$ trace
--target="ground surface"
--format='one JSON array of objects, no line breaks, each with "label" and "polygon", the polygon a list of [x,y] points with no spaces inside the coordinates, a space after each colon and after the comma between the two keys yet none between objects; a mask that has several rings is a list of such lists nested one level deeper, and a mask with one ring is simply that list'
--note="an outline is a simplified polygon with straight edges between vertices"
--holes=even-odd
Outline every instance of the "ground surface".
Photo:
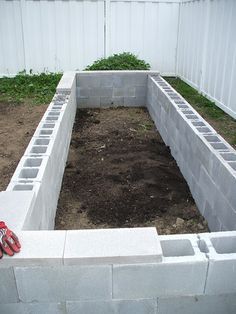
[{"label": "ground surface", "polygon": [[14,105],[7,102],[0,102],[0,172],[0,191],[5,190],[13,174],[18,163],[24,152],[43,114],[46,109],[47,105],[32,105],[28,103],[26,104],[18,104]]},{"label": "ground surface", "polygon": [[189,191],[188,187],[168,149],[157,132],[145,109],[129,108],[120,109],[90,110],[80,110],[77,114],[74,127],[68,160],[59,201],[56,220],[56,229],[73,229],[144,226],[156,226],[159,234],[198,232],[208,231],[206,223],[198,211]]},{"label": "ground surface", "polygon": [[204,119],[210,123],[213,128],[227,141],[236,149],[236,120],[234,119],[219,108],[212,102],[200,94],[194,89],[180,79],[173,77],[165,77],[166,80],[195,108]]}]

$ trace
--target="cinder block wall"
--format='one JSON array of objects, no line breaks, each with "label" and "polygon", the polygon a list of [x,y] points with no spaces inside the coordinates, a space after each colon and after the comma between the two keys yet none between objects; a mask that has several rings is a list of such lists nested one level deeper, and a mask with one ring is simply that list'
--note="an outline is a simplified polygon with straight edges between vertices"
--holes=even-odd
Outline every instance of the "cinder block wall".
[{"label": "cinder block wall", "polygon": [[[1,216],[13,230],[17,230],[22,246],[21,252],[13,257],[4,257],[0,262],[0,276],[3,283],[0,287],[0,313],[43,313],[116,314],[163,314],[236,313],[236,231],[186,235],[175,235],[159,236],[154,228],[112,229],[61,231],[26,231],[53,227],[55,211],[69,145],[76,108],[76,88],[78,107],[89,106],[80,102],[80,90],[75,82],[76,72],[64,74],[53,100],[38,127],[10,183],[7,191],[0,193]],[[206,204],[213,201],[212,192],[216,187],[232,208],[235,204],[235,197],[231,189],[223,187],[224,183],[232,182],[230,187],[235,187],[235,152],[166,82],[155,73],[149,72],[136,73],[142,78],[135,80],[135,73],[125,72],[117,74],[132,83],[135,90],[141,80],[147,87],[147,105],[150,113],[166,143],[170,148],[191,189],[200,209],[206,214]],[[218,219],[220,225],[227,227],[227,222],[233,224],[234,215],[228,217],[228,207],[221,202],[221,212],[217,217],[215,209],[210,216]],[[141,100],[137,95],[132,98],[132,104],[142,105]],[[218,226],[213,218],[208,220],[212,229]],[[108,106],[109,102],[104,105],[101,93],[99,97],[100,107]],[[104,73],[97,80],[101,83],[106,77]],[[114,85],[115,73],[107,73],[108,78],[112,76]],[[120,96],[113,95],[112,99],[126,94],[125,87]],[[204,174],[209,175],[211,180],[205,181]],[[80,73],[77,73],[77,84],[80,80]],[[98,74],[88,73],[92,77]],[[115,107],[118,102],[110,104]],[[198,192],[201,186],[202,195]],[[228,218],[223,220],[224,214]]]},{"label": "cinder block wall", "polygon": [[79,108],[92,108],[125,106],[129,107],[136,106],[146,106],[147,77],[148,73],[158,76],[158,72],[142,71],[88,71],[86,72],[77,72],[77,103]]},{"label": "cinder block wall", "polygon": [[184,99],[163,79],[157,76],[149,76],[147,88],[147,106],[151,116],[166,145],[170,147],[171,152],[188,184],[193,197],[197,204],[198,208],[207,221],[211,231],[236,230],[236,152],[192,107],[188,102]]}]

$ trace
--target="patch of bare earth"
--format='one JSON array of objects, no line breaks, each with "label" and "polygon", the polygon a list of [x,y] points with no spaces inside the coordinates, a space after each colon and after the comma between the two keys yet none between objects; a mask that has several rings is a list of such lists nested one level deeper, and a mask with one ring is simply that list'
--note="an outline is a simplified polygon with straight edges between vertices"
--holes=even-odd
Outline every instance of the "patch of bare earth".
[{"label": "patch of bare earth", "polygon": [[39,105],[35,106],[27,104],[12,105],[8,103],[0,102],[0,171],[0,175],[1,179],[0,184],[0,191],[5,190],[14,172],[16,167],[26,148],[47,106],[48,105]]},{"label": "patch of bare earth", "polygon": [[75,229],[125,227],[156,226],[159,234],[204,232],[208,230],[206,222],[200,214],[191,195],[187,184],[169,150],[165,145],[153,124],[146,109],[140,108],[119,108],[115,109],[78,110],[74,126],[69,155],[58,206],[55,229]]}]

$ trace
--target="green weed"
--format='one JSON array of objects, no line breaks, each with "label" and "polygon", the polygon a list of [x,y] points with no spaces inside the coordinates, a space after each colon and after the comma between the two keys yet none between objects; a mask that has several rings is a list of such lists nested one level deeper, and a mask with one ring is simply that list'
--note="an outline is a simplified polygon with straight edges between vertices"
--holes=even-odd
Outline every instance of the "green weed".
[{"label": "green weed", "polygon": [[94,62],[92,65],[86,67],[86,71],[93,70],[148,70],[150,69],[150,65],[143,60],[138,59],[136,56],[130,53],[126,52],[119,54],[115,54],[107,58],[103,58]]},{"label": "green weed", "polygon": [[0,78],[0,101],[9,103],[18,104],[25,102],[29,102],[33,104],[41,104],[50,102],[55,92],[58,83],[62,75],[58,73],[56,74],[50,73],[48,74],[44,73],[37,75],[28,75],[21,71],[19,74],[12,78],[8,78],[6,77]]}]

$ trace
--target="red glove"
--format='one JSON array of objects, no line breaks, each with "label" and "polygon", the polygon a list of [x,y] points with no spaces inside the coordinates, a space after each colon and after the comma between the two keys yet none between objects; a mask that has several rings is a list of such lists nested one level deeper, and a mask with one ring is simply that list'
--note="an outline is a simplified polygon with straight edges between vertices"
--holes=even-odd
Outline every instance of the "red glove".
[{"label": "red glove", "polygon": [[0,221],[0,258],[2,258],[4,253],[8,254],[9,256],[13,256],[15,252],[16,253],[20,251],[21,246],[17,237],[11,230],[9,230],[3,221]]}]

